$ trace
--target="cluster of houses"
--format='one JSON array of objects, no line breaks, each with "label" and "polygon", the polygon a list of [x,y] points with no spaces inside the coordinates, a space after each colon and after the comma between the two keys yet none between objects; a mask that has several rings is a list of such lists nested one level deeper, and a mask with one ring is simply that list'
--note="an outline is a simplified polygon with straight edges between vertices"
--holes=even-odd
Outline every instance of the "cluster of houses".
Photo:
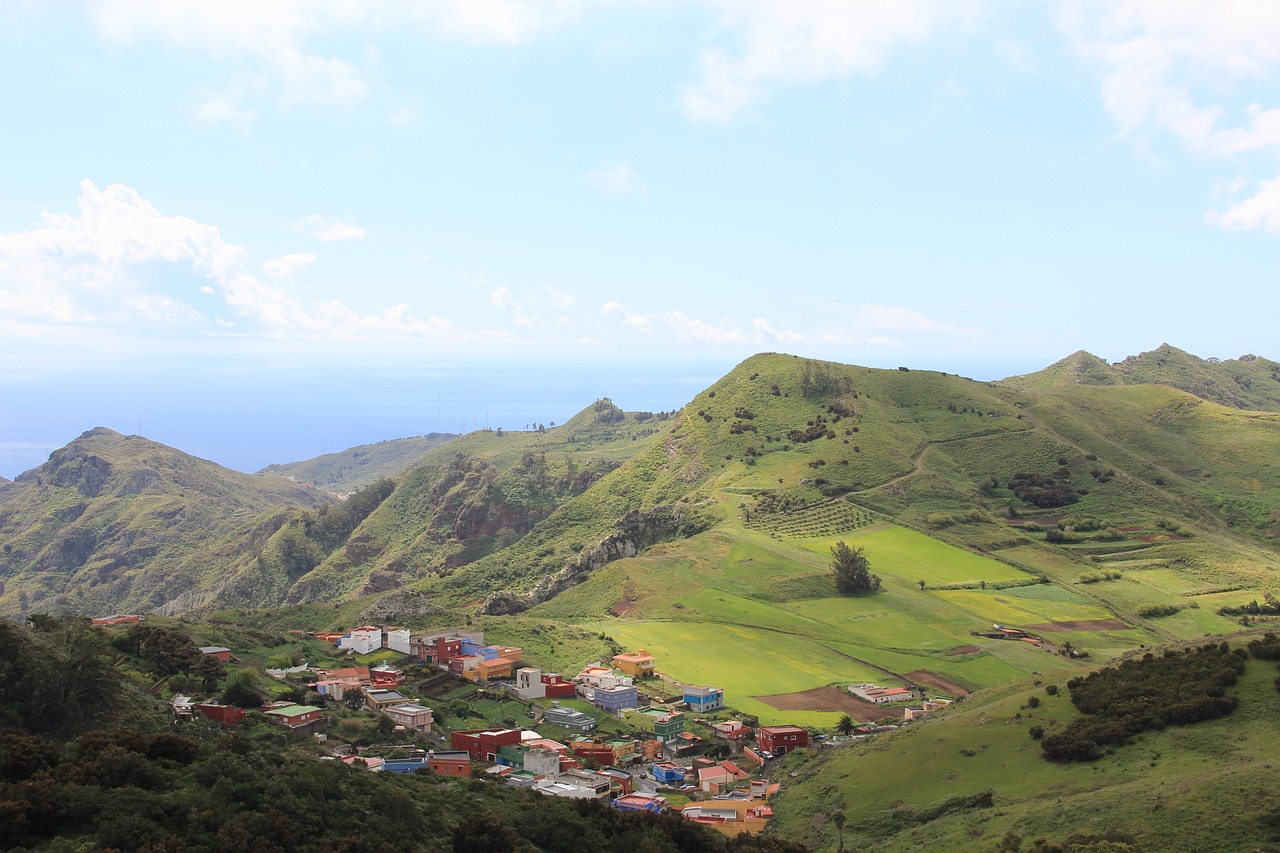
[{"label": "cluster of houses", "polygon": [[[416,634],[405,629],[364,626],[347,631],[314,635],[354,654],[366,655],[387,648],[475,683],[500,684],[511,696],[541,711],[541,721],[571,735],[561,742],[518,727],[451,731],[445,748],[396,759],[342,754],[338,759],[373,771],[402,773],[422,770],[448,776],[470,776],[479,765],[508,784],[559,797],[611,800],[617,809],[657,812],[669,808],[662,792],[697,792],[701,799],[681,811],[686,818],[730,835],[760,832],[773,814],[769,802],[779,786],[752,776],[770,760],[809,745],[809,729],[793,725],[751,726],[737,719],[711,723],[713,737],[734,744],[737,760],[716,760],[699,756],[704,739],[686,729],[690,720],[724,708],[724,689],[708,685],[685,685],[659,705],[643,696],[636,682],[656,675],[654,655],[642,649],[588,665],[571,677],[525,665],[521,648],[486,644],[482,632],[457,628]],[[386,716],[405,732],[432,735],[433,711],[401,691],[404,675],[397,667],[386,665],[293,669],[289,675],[307,674],[308,686],[327,699],[348,703],[354,693],[364,708]],[[296,732],[322,732],[326,723],[321,707],[280,702],[262,707],[265,716]],[[202,715],[231,726],[245,716],[241,709],[174,697],[174,712],[180,716]],[[849,689],[875,705],[911,701],[917,695],[907,688],[859,684]],[[629,736],[594,737],[604,713],[627,723],[633,731]],[[569,703],[580,699],[600,710],[587,713]],[[943,699],[923,702],[919,714],[939,707]],[[206,654],[229,654],[229,650],[208,648]]]},{"label": "cluster of houses", "polygon": [[[921,696],[917,691],[901,686],[884,687],[869,683],[853,684],[848,688],[851,693],[868,702],[879,705],[914,701]],[[936,698],[923,699],[919,704],[910,705],[902,709],[904,720],[909,722],[950,704],[950,699]]]}]

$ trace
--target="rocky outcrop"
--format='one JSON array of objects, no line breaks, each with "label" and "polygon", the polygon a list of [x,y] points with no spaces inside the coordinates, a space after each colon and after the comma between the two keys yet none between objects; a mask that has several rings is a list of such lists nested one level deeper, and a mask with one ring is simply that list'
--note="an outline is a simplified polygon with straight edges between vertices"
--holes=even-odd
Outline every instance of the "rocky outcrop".
[{"label": "rocky outcrop", "polygon": [[493,615],[506,615],[519,613],[585,580],[595,571],[617,560],[636,556],[645,549],[660,542],[691,536],[706,530],[711,523],[699,514],[665,503],[646,511],[631,511],[616,523],[616,530],[582,551],[570,562],[523,594],[501,591],[490,596],[483,605],[482,613]]}]

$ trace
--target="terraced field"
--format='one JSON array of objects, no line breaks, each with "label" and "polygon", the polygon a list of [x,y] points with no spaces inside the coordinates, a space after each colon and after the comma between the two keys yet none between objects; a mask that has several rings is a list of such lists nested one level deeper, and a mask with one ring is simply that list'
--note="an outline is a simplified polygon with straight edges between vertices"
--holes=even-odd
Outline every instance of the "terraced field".
[{"label": "terraced field", "polygon": [[[656,655],[660,672],[685,683],[711,683],[725,688],[727,703],[766,722],[786,722],[825,727],[834,725],[839,713],[824,710],[780,709],[757,699],[861,681],[896,683],[903,674],[924,669],[972,690],[1070,666],[1069,659],[1027,644],[974,636],[998,622],[1012,625],[1113,618],[1112,612],[1068,586],[1051,583],[1002,590],[996,585],[1027,580],[1030,575],[1010,565],[954,546],[901,526],[881,522],[863,528],[854,536],[828,535],[781,541],[753,530],[733,538],[717,531],[682,543],[680,549],[658,548],[641,557],[617,562],[546,606],[545,615],[621,600],[627,601],[626,616],[587,618],[582,627],[607,633],[627,648],[643,647]],[[881,593],[867,597],[837,596],[828,566],[831,547],[839,538],[862,547],[883,583]],[[1139,628],[1124,631],[1124,648],[1156,637]],[[973,583],[973,589],[932,589],[934,583]],[[1108,654],[1118,647],[1111,631],[1099,636]],[[1087,635],[1069,634],[1078,648],[1091,645]]]}]

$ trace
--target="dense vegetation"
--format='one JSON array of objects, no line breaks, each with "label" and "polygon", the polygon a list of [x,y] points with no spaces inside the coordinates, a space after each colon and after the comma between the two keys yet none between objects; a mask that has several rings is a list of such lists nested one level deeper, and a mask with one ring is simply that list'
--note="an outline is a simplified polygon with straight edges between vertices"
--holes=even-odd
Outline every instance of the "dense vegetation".
[{"label": "dense vegetation", "polygon": [[1046,759],[1062,761],[1092,761],[1101,757],[1107,747],[1122,745],[1135,735],[1170,725],[1185,725],[1230,714],[1239,702],[1224,692],[1241,676],[1248,653],[1239,649],[1232,651],[1226,642],[1195,648],[1127,660],[1115,667],[1098,670],[1085,677],[1072,678],[1067,684],[1072,702],[1084,715],[1071,722],[1063,731],[1045,736],[1040,745]]},{"label": "dense vegetation", "polygon": [[[31,629],[0,619],[0,826],[0,850],[63,850],[77,846],[125,851],[368,851],[689,851],[769,851],[799,853],[801,846],[769,838],[733,841],[674,815],[623,814],[598,802],[567,801],[502,786],[483,778],[457,780],[425,775],[375,774],[321,758],[310,744],[261,719],[230,733],[207,721],[173,724],[162,706],[134,686],[147,677],[84,620],[45,618]],[[121,646],[183,645],[174,638],[182,632],[166,628],[167,635],[135,633]]]}]

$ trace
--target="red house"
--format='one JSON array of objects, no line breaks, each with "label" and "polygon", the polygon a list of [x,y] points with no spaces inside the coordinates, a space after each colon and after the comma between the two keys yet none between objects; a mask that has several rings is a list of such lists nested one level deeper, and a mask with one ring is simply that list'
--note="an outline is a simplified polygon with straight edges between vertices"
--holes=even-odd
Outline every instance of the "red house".
[{"label": "red house", "polygon": [[236,725],[244,719],[246,715],[245,711],[235,706],[215,704],[194,704],[194,708],[197,712],[206,717],[229,727]]},{"label": "red house", "polygon": [[617,753],[612,745],[587,741],[575,741],[570,744],[574,755],[580,758],[588,758],[603,766],[611,766],[617,762]]},{"label": "red house", "polygon": [[576,685],[570,681],[566,681],[561,673],[542,673],[541,681],[545,688],[545,696],[549,698],[573,698],[576,694]]},{"label": "red house", "polygon": [[471,755],[465,751],[449,751],[447,752],[437,752],[430,755],[428,759],[428,768],[432,772],[444,775],[462,777],[470,777],[472,769],[471,764]]},{"label": "red house", "polygon": [[451,660],[462,656],[462,638],[456,637],[439,637],[435,639],[434,649],[431,653],[436,666],[443,668],[448,667]]},{"label": "red house", "polygon": [[793,725],[782,725],[778,726],[762,726],[756,729],[756,739],[761,750],[771,752],[777,757],[808,745],[808,730],[802,727]]},{"label": "red house", "polygon": [[496,761],[500,747],[505,746],[518,747],[521,743],[521,729],[508,729],[506,730],[479,730],[455,731],[451,733],[451,746],[456,750],[465,750],[475,761]]}]

